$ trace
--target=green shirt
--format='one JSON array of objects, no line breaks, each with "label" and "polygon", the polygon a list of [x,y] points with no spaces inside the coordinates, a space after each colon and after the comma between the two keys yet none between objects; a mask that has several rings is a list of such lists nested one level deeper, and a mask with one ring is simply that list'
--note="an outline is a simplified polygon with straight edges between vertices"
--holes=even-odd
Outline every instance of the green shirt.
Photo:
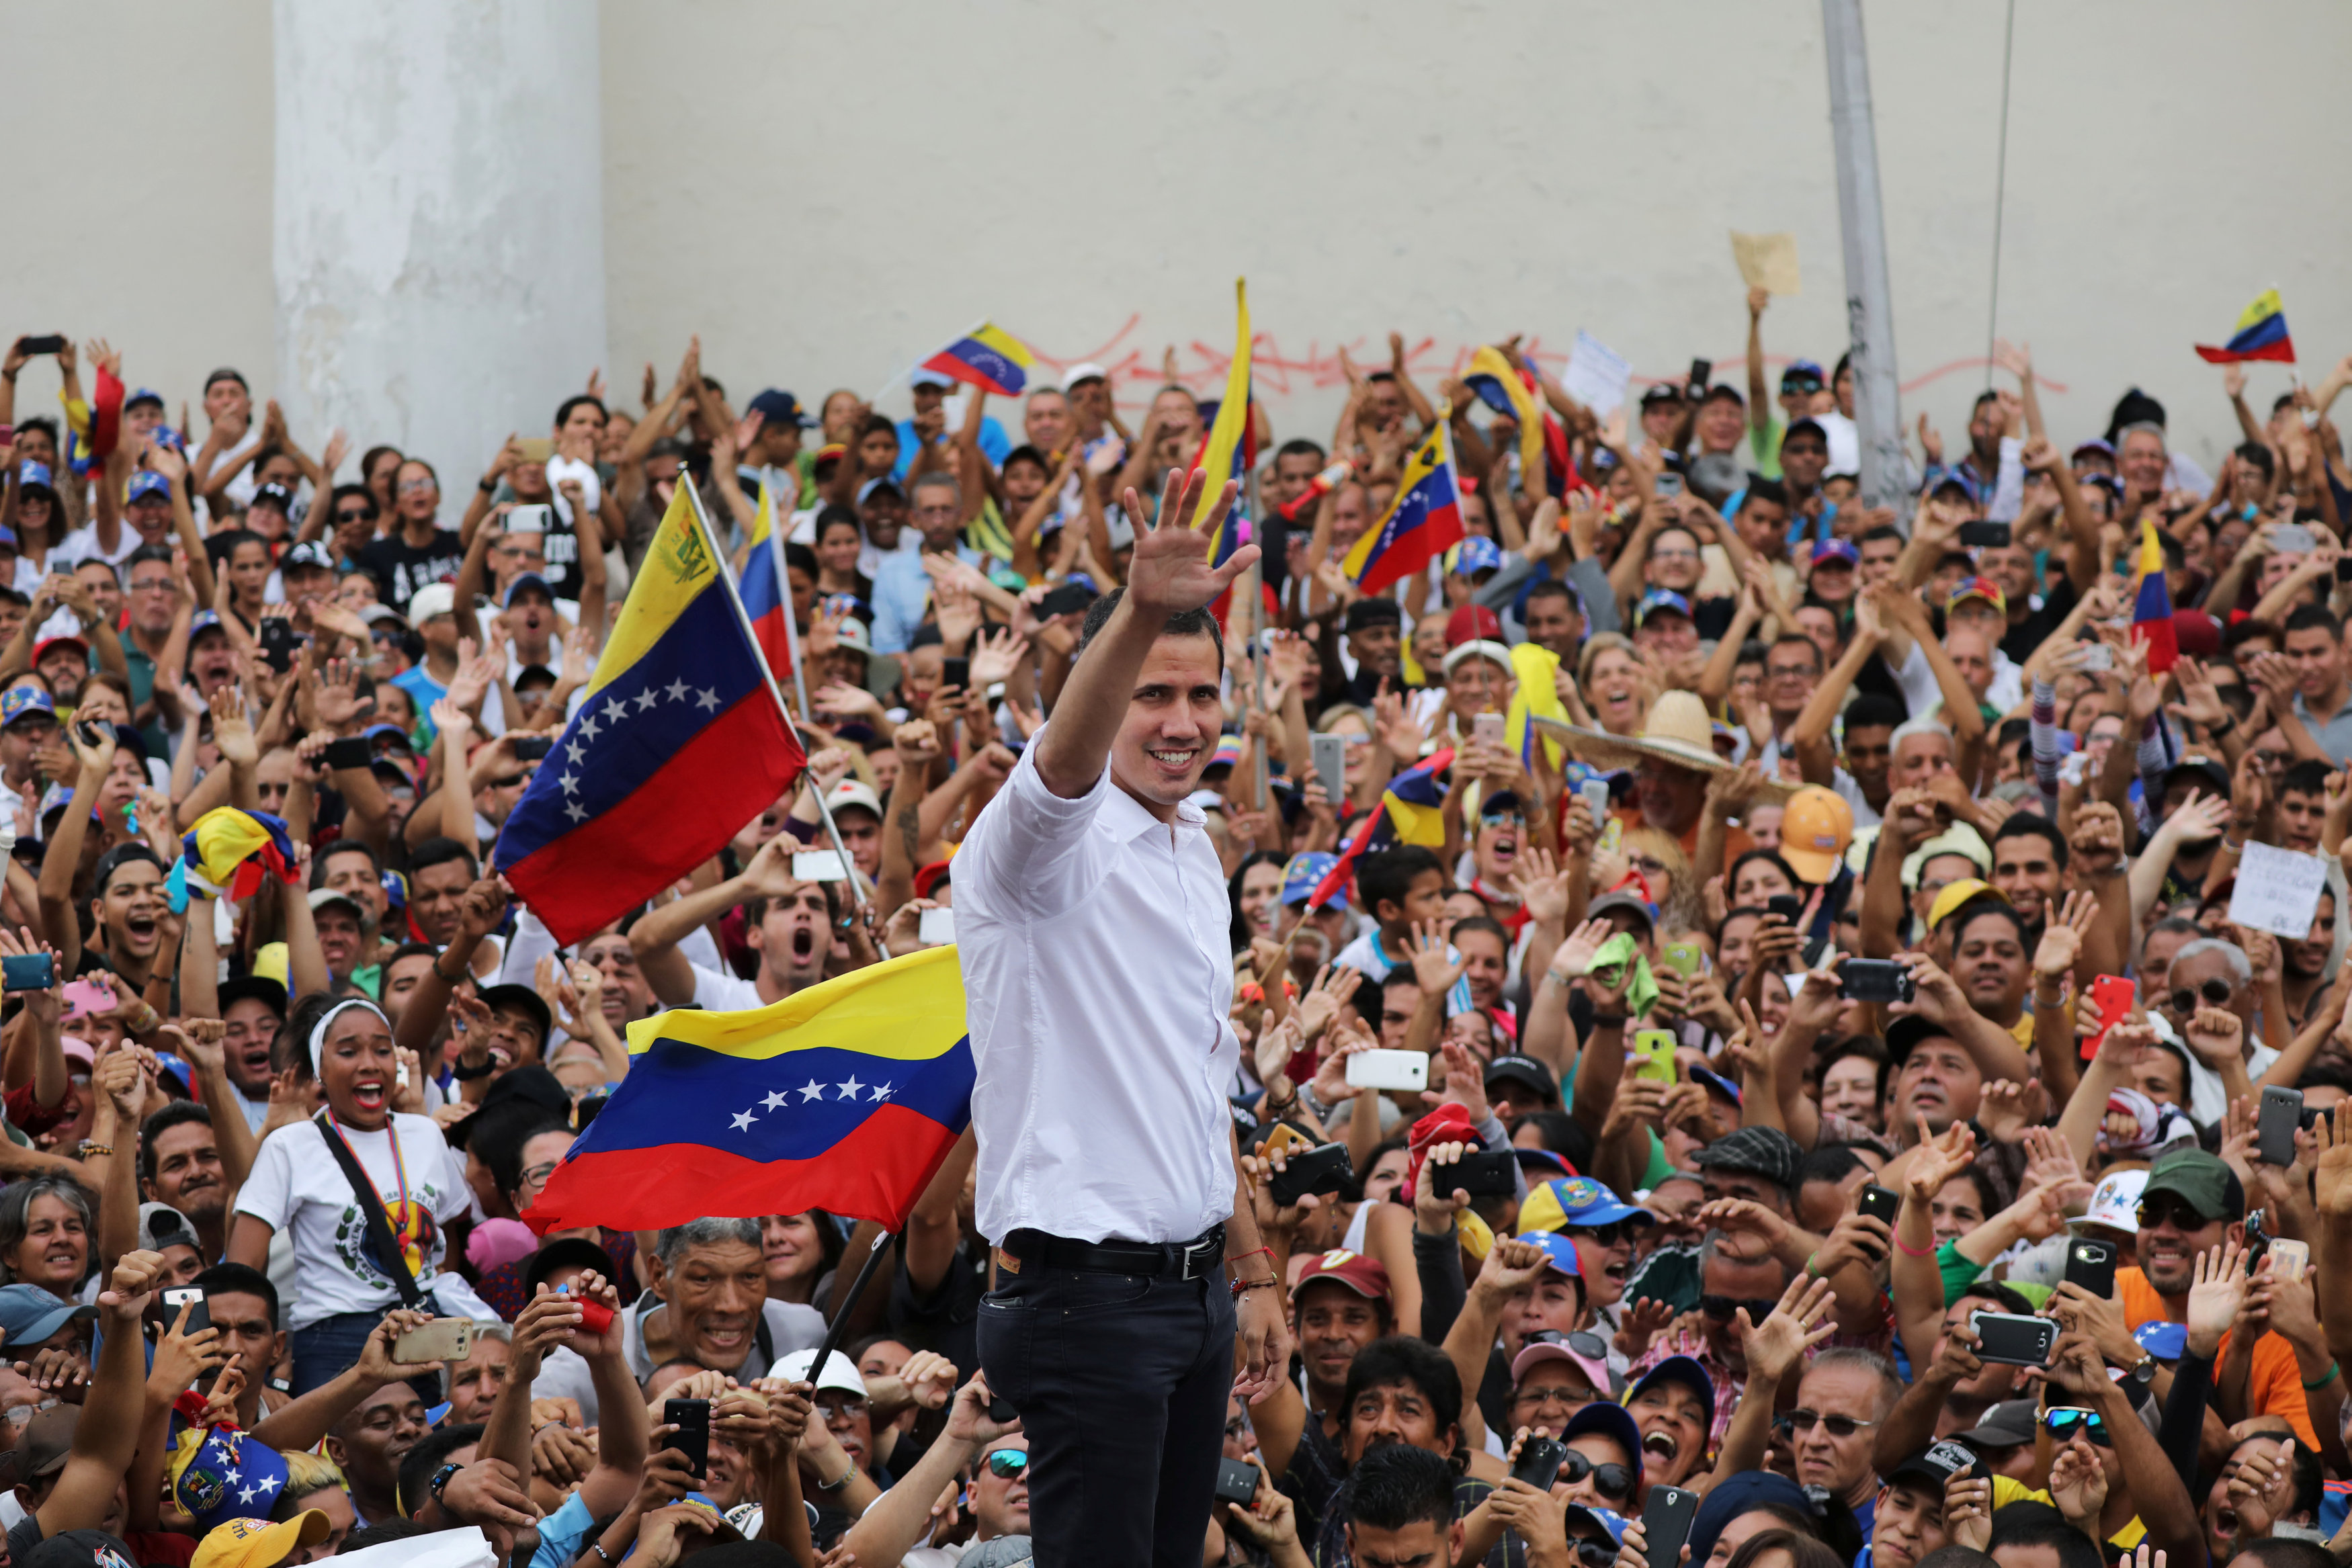
[{"label": "green shirt", "polygon": [[1785,434],[1785,423],[1777,419],[1770,419],[1764,428],[1759,429],[1751,422],[1749,434],[1754,466],[1759,476],[1779,480],[1782,473],[1778,455]]}]

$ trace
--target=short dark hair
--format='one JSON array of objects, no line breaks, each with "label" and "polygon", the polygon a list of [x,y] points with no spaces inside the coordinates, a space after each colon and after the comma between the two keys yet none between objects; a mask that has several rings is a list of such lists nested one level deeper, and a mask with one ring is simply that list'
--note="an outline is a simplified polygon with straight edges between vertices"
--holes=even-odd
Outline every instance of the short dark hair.
[{"label": "short dark hair", "polygon": [[2281,794],[2290,790],[2305,794],[2325,795],[2327,780],[2333,770],[2330,762],[2306,758],[2294,763],[2282,772],[2277,787]]},{"label": "short dark hair", "polygon": [[2054,822],[2045,817],[2018,813],[2011,816],[1996,830],[1991,841],[1997,862],[1999,843],[2003,840],[2032,835],[2044,840],[2050,846],[2056,867],[2062,873],[2068,868],[2069,850],[2064,835]]},{"label": "short dark hair", "polygon": [[381,507],[373,492],[364,484],[351,483],[334,486],[331,493],[325,516],[331,521],[336,508],[346,499],[355,498],[364,502],[371,520],[381,515]]},{"label": "short dark hair", "polygon": [[2065,1521],[2055,1507],[2023,1499],[1994,1511],[1990,1545],[1995,1550],[2009,1544],[2048,1547],[2055,1552],[2061,1568],[2100,1568],[2104,1552],[2090,1537]]},{"label": "short dark hair", "polygon": [[1433,871],[1444,876],[1445,869],[1437,853],[1423,846],[1409,844],[1361,855],[1357,862],[1356,876],[1360,907],[1368,916],[1378,922],[1378,906],[1383,902],[1402,903],[1414,881],[1423,873]]},{"label": "short dark hair", "polygon": [[409,1519],[394,1519],[353,1531],[337,1550],[336,1556],[349,1554],[382,1544],[420,1537],[429,1533],[425,1527]]},{"label": "short dark hair", "polygon": [[1389,1335],[1362,1347],[1350,1364],[1341,1406],[1341,1421],[1365,1391],[1402,1385],[1414,1385],[1430,1404],[1440,1428],[1458,1423],[1464,1406],[1460,1377],[1452,1361],[1437,1347],[1411,1335]]},{"label": "short dark hair", "polygon": [[1758,477],[1751,480],[1741,501],[1739,509],[1744,511],[1750,503],[1762,501],[1787,507],[1790,502],[1786,486],[1778,479]]},{"label": "short dark hair", "polygon": [[1900,529],[1890,524],[1877,527],[1864,532],[1855,542],[1858,546],[1864,543],[1891,539],[1899,545],[1907,544],[1907,538]]},{"label": "short dark hair", "polygon": [[462,861],[468,869],[469,876],[478,878],[479,862],[475,852],[458,841],[446,836],[436,836],[425,840],[413,848],[409,857],[409,875],[412,880],[424,870],[455,861]]},{"label": "short dark hair", "polygon": [[91,899],[103,898],[113,873],[126,863],[142,862],[152,865],[160,873],[168,873],[168,868],[154,852],[142,843],[126,843],[116,846],[101,856],[93,870],[89,885]]},{"label": "short dark hair", "polygon": [[584,404],[593,405],[600,413],[609,417],[609,412],[602,399],[591,394],[583,392],[568,397],[559,406],[554,415],[553,428],[561,429],[568,420],[570,413],[579,406]]},{"label": "short dark hair", "polygon": [[827,531],[833,528],[845,526],[858,533],[862,542],[864,536],[863,524],[853,509],[835,504],[828,504],[818,510],[812,528],[812,538],[821,541]]},{"label": "short dark hair", "polygon": [[1997,1561],[1986,1552],[1962,1545],[1948,1542],[1919,1559],[1916,1568],[1997,1568]]},{"label": "short dark hair", "polygon": [[1454,922],[1448,929],[1449,941],[1465,932],[1477,932],[1494,936],[1504,943],[1507,950],[1511,945],[1511,936],[1500,923],[1486,915],[1471,915]]},{"label": "short dark hair", "polygon": [[[1223,635],[1216,622],[1204,607],[1170,615],[1158,635],[1164,637],[1206,637],[1215,648],[1220,675],[1224,670]],[[1076,652],[1082,655],[1123,599],[1123,586],[1092,601],[1085,613]]]},{"label": "short dark hair", "polygon": [[1865,1163],[1847,1143],[1820,1145],[1805,1155],[1799,1167],[1798,1184],[1800,1187],[1813,1182],[1840,1182]]},{"label": "short dark hair", "polygon": [[232,1262],[222,1262],[209,1267],[196,1276],[191,1284],[205,1291],[206,1295],[237,1293],[252,1295],[264,1301],[273,1328],[280,1324],[280,1305],[278,1292],[265,1272],[247,1265]]},{"label": "short dark hair", "polygon": [[1530,604],[1538,597],[1555,597],[1567,601],[1572,610],[1581,611],[1580,600],[1574,589],[1566,580],[1547,578],[1538,582],[1528,591],[1527,602]]},{"label": "short dark hair", "polygon": [[2284,633],[2311,629],[2324,629],[2333,638],[2341,638],[2342,623],[2335,614],[2322,605],[2306,604],[2293,612],[2286,619],[2284,628]]},{"label": "short dark hair", "polygon": [[1899,698],[1877,693],[1864,693],[1857,695],[1845,710],[1843,727],[1849,734],[1857,728],[1898,727],[1909,719],[1907,707]]},{"label": "short dark hair", "polygon": [[2022,916],[2012,907],[1990,896],[1980,896],[1969,901],[1956,915],[1953,929],[1953,941],[1956,948],[1964,936],[1967,928],[1979,919],[1989,915],[2003,919],[2011,928],[2018,942],[2031,952]]},{"label": "short dark hair", "polygon": [[1445,1457],[1405,1443],[1387,1443],[1370,1449],[1357,1463],[1348,1479],[1344,1511],[1349,1522],[1383,1531],[1399,1531],[1417,1522],[1431,1521],[1446,1528],[1454,1520],[1453,1471]]},{"label": "short dark hair", "polygon": [[1816,673],[1820,673],[1823,666],[1820,646],[1810,638],[1801,633],[1790,632],[1782,634],[1774,640],[1767,648],[1767,657],[1771,650],[1791,646],[1801,648],[1807,653]]},{"label": "short dark hair", "polygon": [[1326,450],[1321,444],[1310,439],[1300,437],[1294,437],[1277,447],[1275,454],[1276,458],[1286,456],[1310,455],[1320,465],[1327,455]]},{"label": "short dark hair", "polygon": [[198,1123],[209,1128],[212,1124],[212,1115],[206,1106],[190,1100],[173,1100],[148,1116],[141,1125],[136,1173],[142,1181],[152,1181],[155,1172],[152,1150],[154,1140],[163,1132],[181,1124]]},{"label": "short dark hair", "polygon": [[345,837],[336,839],[320,847],[315,851],[310,887],[314,890],[324,886],[328,862],[331,857],[355,852],[363,854],[370,860],[372,873],[381,876],[382,862],[373,847],[362,839]]},{"label": "short dark hair", "polygon": [[395,1504],[406,1517],[414,1517],[415,1510],[427,1499],[431,1478],[457,1449],[479,1441],[488,1427],[481,1422],[454,1424],[426,1433],[403,1457],[396,1473]]},{"label": "short dark hair", "polygon": [[814,580],[822,570],[814,552],[809,546],[794,541],[787,540],[782,547],[787,570],[797,568]]},{"label": "short dark hair", "polygon": [[[2262,1568],[2334,1568],[2335,1560],[2331,1553],[2314,1542],[2273,1536],[2252,1540],[2238,1549],[2236,1559],[2249,1559]],[[2297,1469],[2305,1457],[2298,1443]],[[2315,1471],[2318,1462],[2316,1455],[2310,1455],[2311,1466]]]},{"label": "short dark hair", "polygon": [[143,543],[131,551],[123,563],[123,570],[126,577],[131,570],[141,564],[159,563],[170,568],[174,562],[173,552],[168,545]]}]

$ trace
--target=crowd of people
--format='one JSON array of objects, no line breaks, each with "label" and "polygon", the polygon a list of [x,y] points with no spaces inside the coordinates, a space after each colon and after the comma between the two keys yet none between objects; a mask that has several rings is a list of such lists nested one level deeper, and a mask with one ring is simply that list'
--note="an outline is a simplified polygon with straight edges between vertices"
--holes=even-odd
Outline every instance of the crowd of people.
[{"label": "crowd of people", "polygon": [[[1202,1563],[1666,1568],[2028,1568],[2352,1562],[2345,1380],[2352,1328],[2352,983],[2342,982],[2352,716],[2352,470],[2329,413],[2352,363],[2256,411],[2236,366],[2220,375],[2244,440],[2210,474],[2168,444],[2164,408],[2132,390],[2102,431],[2047,428],[2028,351],[2003,344],[1961,442],[1918,423],[1900,507],[1864,500],[1850,366],[1794,359],[1769,386],[1759,292],[1742,383],[1659,381],[1605,413],[1536,377],[1557,456],[1540,465],[1470,385],[1357,364],[1328,442],[1259,425],[1242,507],[1262,556],[1213,622],[1213,731],[1157,756],[1227,882],[1239,1172],[1295,1353],[1230,1398]],[[629,1070],[628,1026],[667,1009],[750,1009],[952,936],[958,846],[1024,773],[1150,528],[1202,450],[1203,404],[1173,377],[1127,409],[1085,363],[1007,402],[920,371],[902,420],[850,393],[730,395],[692,349],[625,400],[596,380],[446,489],[427,455],[303,432],[225,368],[178,418],[108,344],[17,339],[0,366],[1,1322],[0,1513],[12,1562],[266,1567],[475,1530],[502,1564],[1016,1564],[1032,1560],[1028,1438],[981,1371],[982,1320],[1016,1263],[974,1210],[975,1137],[958,1142],[862,1292],[851,1283],[881,1228],[816,1210],[537,1234],[521,1217]],[[490,868],[498,835],[576,712],[607,631],[679,486],[691,486],[739,568],[772,516],[797,631],[803,778],[665,896],[567,947]],[[1422,570],[1368,595],[1341,563],[1390,514],[1409,455],[1450,423],[1464,536]],[[2241,862],[2287,853],[2323,884],[2306,932],[2233,924]],[[1168,955],[1064,979],[1115,1001]],[[851,864],[801,878],[832,820]],[[1136,1152],[1099,1143],[1072,1156],[1113,1173]]]}]

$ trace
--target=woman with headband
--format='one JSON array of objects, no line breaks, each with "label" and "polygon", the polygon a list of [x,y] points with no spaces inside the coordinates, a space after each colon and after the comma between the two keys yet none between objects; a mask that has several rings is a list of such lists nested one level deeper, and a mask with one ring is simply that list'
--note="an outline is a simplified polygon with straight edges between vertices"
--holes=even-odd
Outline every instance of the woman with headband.
[{"label": "woman with headband", "polygon": [[[388,1312],[418,1296],[425,1312],[495,1322],[496,1315],[457,1274],[443,1270],[446,1223],[467,1212],[471,1199],[462,1166],[430,1117],[394,1110],[401,1068],[388,1019],[372,1000],[313,993],[297,1006],[287,1026],[298,1048],[291,1064],[299,1081],[323,1095],[323,1109],[310,1121],[281,1129],[265,1141],[239,1197],[226,1260],[266,1270],[273,1236],[285,1230],[294,1243],[296,1284],[288,1319],[294,1359],[293,1392],[298,1397],[356,1365],[369,1336]],[[398,1257],[388,1260],[374,1238],[385,1232],[364,1208],[341,1152],[347,1151],[370,1185]],[[404,1270],[415,1285],[404,1291],[392,1270]]]}]

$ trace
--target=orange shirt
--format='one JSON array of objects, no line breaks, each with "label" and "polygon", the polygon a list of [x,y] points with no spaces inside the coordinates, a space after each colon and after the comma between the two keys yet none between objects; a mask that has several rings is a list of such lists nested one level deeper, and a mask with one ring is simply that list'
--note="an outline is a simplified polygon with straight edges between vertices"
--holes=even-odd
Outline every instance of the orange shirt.
[{"label": "orange shirt", "polygon": [[[1742,826],[1737,823],[1727,823],[1725,831],[1724,866],[1727,869],[1732,862],[1755,846],[1753,839]],[[1645,817],[1637,804],[1612,807],[1611,813],[1628,831],[1648,826]],[[1696,860],[1699,826],[1696,820],[1690,829],[1677,841],[1686,859]],[[1580,798],[1570,792],[1562,797],[1562,811],[1571,805],[1581,807]]]},{"label": "orange shirt", "polygon": [[[2250,1394],[2253,1411],[2285,1418],[2302,1442],[2316,1445],[2317,1440],[2297,1362],[2292,1348],[2281,1334],[2265,1333],[2252,1351]],[[2129,1330],[2150,1322],[2170,1321],[2162,1299],[2138,1267],[2118,1269],[2116,1280]],[[2225,1332],[2216,1356],[2217,1362],[2226,1355],[2231,1338]]]}]

